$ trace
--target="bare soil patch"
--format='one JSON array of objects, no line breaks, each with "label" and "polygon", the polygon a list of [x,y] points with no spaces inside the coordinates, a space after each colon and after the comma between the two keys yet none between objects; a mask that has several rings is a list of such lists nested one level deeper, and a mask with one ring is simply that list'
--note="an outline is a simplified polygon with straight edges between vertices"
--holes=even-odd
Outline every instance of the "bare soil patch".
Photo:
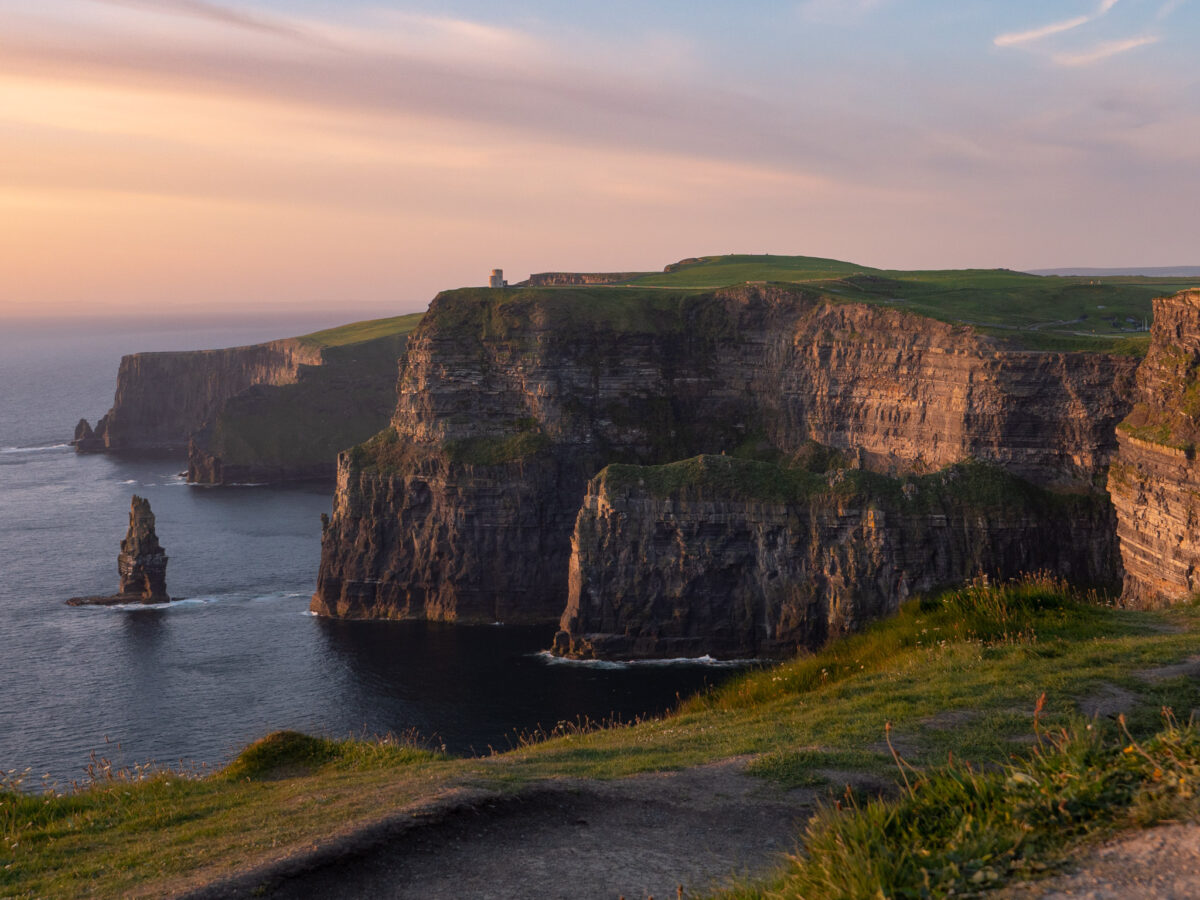
[{"label": "bare soil patch", "polygon": [[1099,847],[1084,856],[1075,871],[1040,882],[1015,886],[1002,891],[999,896],[1011,900],[1123,900],[1130,897],[1142,900],[1189,900],[1200,897],[1200,824],[1177,824],[1154,828],[1122,836]]},{"label": "bare soil patch", "polygon": [[[372,835],[359,846],[346,841],[338,854],[287,867],[203,890],[202,897],[349,898],[536,898],[675,898],[680,884],[686,896],[696,896],[737,875],[766,874],[794,849],[796,838],[818,799],[845,786],[785,791],[770,782],[743,773],[748,759],[741,758],[676,772],[650,774],[612,781],[556,781],[507,797],[491,795],[440,812],[386,837]],[[836,773],[868,791],[878,786],[872,780],[850,773]]]}]

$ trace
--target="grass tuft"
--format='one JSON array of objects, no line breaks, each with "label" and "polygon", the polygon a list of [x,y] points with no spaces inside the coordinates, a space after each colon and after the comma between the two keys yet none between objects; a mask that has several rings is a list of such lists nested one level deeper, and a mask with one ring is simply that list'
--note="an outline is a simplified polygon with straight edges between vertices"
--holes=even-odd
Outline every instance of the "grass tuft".
[{"label": "grass tuft", "polygon": [[342,768],[357,768],[400,765],[435,760],[442,755],[440,751],[424,747],[415,735],[390,736],[374,739],[334,740],[286,730],[272,733],[248,746],[220,773],[228,780],[272,780],[310,774],[323,767],[333,765]]},{"label": "grass tuft", "polygon": [[1113,737],[1091,723],[1078,722],[1044,738],[1030,755],[1003,766],[979,769],[957,760],[919,775],[898,798],[861,801],[852,794],[825,807],[810,821],[804,836],[804,853],[792,856],[785,871],[766,886],[745,885],[723,896],[795,898],[810,900],[856,897],[911,898],[976,896],[1012,880],[1036,877],[1065,862],[1065,852],[1082,839],[1104,837],[1117,829],[1200,815],[1200,732],[1192,722],[1182,726],[1168,710],[1162,730],[1141,744],[1126,732]]}]

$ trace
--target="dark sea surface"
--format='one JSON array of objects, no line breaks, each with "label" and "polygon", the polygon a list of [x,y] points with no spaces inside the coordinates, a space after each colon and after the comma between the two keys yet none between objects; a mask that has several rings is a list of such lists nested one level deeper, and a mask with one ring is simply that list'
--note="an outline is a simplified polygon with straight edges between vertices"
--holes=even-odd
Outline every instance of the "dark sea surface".
[{"label": "dark sea surface", "polygon": [[[459,754],[506,748],[517,733],[583,716],[595,719],[662,712],[682,696],[727,677],[734,669],[696,663],[622,666],[561,663],[537,655],[549,643],[554,627],[454,626],[415,623],[331,621],[307,613],[319,560],[320,514],[330,510],[330,486],[201,488],[183,483],[184,459],[77,456],[67,443],[80,416],[94,422],[111,404],[120,355],[138,351],[230,346],[310,331],[336,322],[293,322],[288,326],[194,327],[141,333],[89,329],[89,334],[67,334],[60,328],[0,327],[0,770],[25,769],[65,782],[81,776],[92,749],[121,763],[222,764],[249,742],[273,730],[287,728],[334,736],[417,731]],[[130,494],[149,497],[169,560],[167,589],[186,600],[163,608],[73,608],[63,604],[68,597],[111,593],[117,587],[116,554],[127,524]]]}]

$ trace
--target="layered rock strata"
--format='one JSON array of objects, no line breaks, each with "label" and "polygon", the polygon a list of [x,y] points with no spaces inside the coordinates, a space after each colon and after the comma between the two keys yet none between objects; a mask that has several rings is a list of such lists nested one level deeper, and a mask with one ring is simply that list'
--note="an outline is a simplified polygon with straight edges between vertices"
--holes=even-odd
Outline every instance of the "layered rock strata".
[{"label": "layered rock strata", "polygon": [[1110,585],[1118,579],[1112,509],[1101,492],[1054,494],[982,463],[961,464],[931,475],[895,479],[867,472],[836,469],[819,473],[718,456],[704,456],[663,467],[609,466],[590,482],[575,525],[569,571],[569,596],[554,647],[559,654],[585,658],[693,657],[708,654],[721,658],[792,655],[799,647],[812,649],[892,612],[908,595],[982,575],[1004,579],[1047,570],[1078,584]]},{"label": "layered rock strata", "polygon": [[334,513],[326,529],[314,611],[331,615],[556,621],[562,610],[576,516],[589,479],[611,462],[654,464],[745,447],[763,454],[794,454],[812,440],[855,453],[861,467],[896,473],[930,471],[969,458],[987,460],[1035,483],[1086,486],[1103,470],[1115,448],[1113,426],[1128,412],[1135,361],[1102,355],[1013,351],[971,330],[880,307],[829,302],[797,289],[749,286],[709,294],[615,289],[460,291],[438,296],[410,341],[391,430],[340,459]]},{"label": "layered rock strata", "polygon": [[366,440],[386,424],[393,410],[398,362],[403,356],[408,333],[420,318],[420,314],[359,323],[308,336],[222,350],[134,354],[121,360],[114,405],[93,430],[85,419],[77,425],[73,443],[78,451],[188,452],[188,481],[201,484],[261,483],[334,478],[338,451]]},{"label": "layered rock strata", "polygon": [[1109,473],[1108,488],[1118,515],[1118,536],[1125,573],[1123,600],[1131,606],[1159,606],[1187,599],[1200,593],[1200,464],[1195,455],[1200,435],[1200,289],[1155,300],[1150,350],[1137,371],[1137,403],[1117,431],[1119,451]]},{"label": "layered rock strata", "polygon": [[118,555],[118,569],[120,580],[120,588],[117,594],[100,597],[73,598],[67,602],[71,605],[111,605],[129,603],[164,603],[171,600],[166,589],[166,570],[168,558],[159,542],[155,528],[155,518],[148,500],[134,494],[131,502],[129,526]]},{"label": "layered rock strata", "polygon": [[188,481],[201,484],[242,484],[334,479],[338,452],[368,439],[387,423],[395,406],[397,367],[404,354],[406,337],[405,333],[347,346],[323,348],[321,366],[301,365],[292,384],[257,384],[227,399],[199,429],[192,432],[188,445]]},{"label": "layered rock strata", "polygon": [[93,449],[100,441],[106,451],[186,450],[191,435],[215,414],[227,400],[257,384],[295,384],[302,366],[322,364],[321,349],[290,339],[248,346],[216,350],[140,353],[124,356],[120,364],[113,406],[99,421],[88,442],[77,449]]}]

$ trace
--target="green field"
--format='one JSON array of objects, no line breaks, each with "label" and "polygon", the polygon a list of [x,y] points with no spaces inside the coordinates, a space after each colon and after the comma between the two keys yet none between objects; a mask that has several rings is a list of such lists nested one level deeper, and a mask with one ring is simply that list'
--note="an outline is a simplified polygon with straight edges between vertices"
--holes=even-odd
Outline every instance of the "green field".
[{"label": "green field", "polygon": [[731,255],[702,258],[670,272],[653,274],[635,280],[632,284],[658,288],[712,289],[747,282],[799,283],[830,298],[887,305],[945,321],[983,326],[981,330],[1030,349],[1080,349],[1145,353],[1145,339],[1134,336],[1151,317],[1151,299],[1200,285],[1200,280],[1135,277],[1081,277],[1037,276],[1003,269],[928,271],[883,270],[839,261],[808,257]]},{"label": "green field", "polygon": [[[807,837],[810,856],[730,896],[759,896],[769,886],[785,897],[871,896],[810,887],[830,874],[863,872],[893,887],[885,896],[921,896],[922,867],[932,871],[940,888],[968,892],[980,876],[991,885],[1053,863],[1079,838],[1165,817],[1195,814],[1199,759],[1195,733],[1163,737],[1162,707],[1185,712],[1200,705],[1200,683],[1170,668],[1194,655],[1200,610],[1192,605],[1149,614],[1120,610],[1044,579],[1003,587],[976,585],[907,603],[898,615],[813,655],[741,676],[715,692],[685,701],[665,718],[600,729],[570,727],[487,758],[453,758],[403,740],[334,742],[279,734],[248,749],[225,772],[198,778],[194,772],[115,773],[100,762],[82,787],[43,797],[0,788],[0,896],[160,896],[280,857],[456,789],[512,792],[564,778],[609,779],[750,756],[750,771],[783,787],[828,783],[831,801],[843,792],[833,772],[860,771],[896,781],[900,792],[891,799],[821,816]],[[1155,763],[1127,759],[1129,738],[1111,718],[1081,719],[1081,702],[1112,695],[1128,698],[1127,726]],[[1030,751],[1030,741],[1066,730],[1077,738],[1062,750]],[[1039,782],[1023,794],[1006,787],[1007,763]],[[911,789],[907,791],[886,739],[903,748]],[[944,766],[951,752],[958,768]]]},{"label": "green field", "polygon": [[371,341],[383,338],[409,334],[423,318],[424,313],[415,313],[400,316],[356,322],[316,332],[295,339],[309,346],[332,347],[339,347]]}]

